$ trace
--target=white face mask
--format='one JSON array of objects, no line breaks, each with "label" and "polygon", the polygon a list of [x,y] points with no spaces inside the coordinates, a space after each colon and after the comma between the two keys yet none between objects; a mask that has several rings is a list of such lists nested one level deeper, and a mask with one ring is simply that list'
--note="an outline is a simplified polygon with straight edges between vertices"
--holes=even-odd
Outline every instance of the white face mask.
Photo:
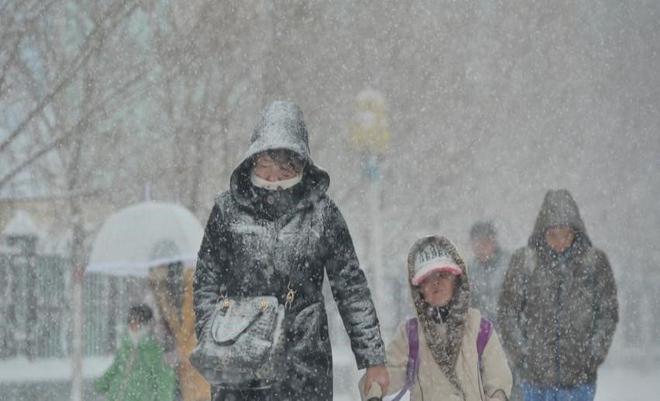
[{"label": "white face mask", "polygon": [[302,179],[302,174],[298,174],[298,175],[292,178],[286,180],[276,181],[269,181],[258,177],[253,171],[251,175],[251,180],[252,184],[259,188],[262,188],[268,190],[285,190],[290,188],[294,186],[299,183]]},{"label": "white face mask", "polygon": [[129,336],[131,341],[133,345],[137,345],[141,339],[145,337],[148,331],[148,329],[144,327],[142,327],[137,330],[128,330]]}]

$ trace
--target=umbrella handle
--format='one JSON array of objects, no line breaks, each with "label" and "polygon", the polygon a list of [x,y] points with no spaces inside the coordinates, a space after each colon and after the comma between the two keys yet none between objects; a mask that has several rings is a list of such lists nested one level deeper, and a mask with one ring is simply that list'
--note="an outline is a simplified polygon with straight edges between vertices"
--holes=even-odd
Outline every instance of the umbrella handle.
[{"label": "umbrella handle", "polygon": [[366,401],[381,401],[383,396],[382,391],[380,384],[376,382],[372,382],[370,389],[366,396]]}]

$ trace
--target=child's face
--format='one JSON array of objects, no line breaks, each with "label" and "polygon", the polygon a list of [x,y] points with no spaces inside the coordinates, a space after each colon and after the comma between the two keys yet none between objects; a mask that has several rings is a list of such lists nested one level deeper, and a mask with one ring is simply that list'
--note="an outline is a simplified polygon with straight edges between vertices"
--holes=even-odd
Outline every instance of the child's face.
[{"label": "child's face", "polygon": [[450,302],[453,296],[456,278],[453,274],[445,272],[436,272],[431,275],[420,284],[420,290],[425,301],[432,306],[445,306]]},{"label": "child's face", "polygon": [[128,329],[133,332],[138,332],[142,326],[142,325],[139,321],[135,320],[131,320],[128,324]]}]

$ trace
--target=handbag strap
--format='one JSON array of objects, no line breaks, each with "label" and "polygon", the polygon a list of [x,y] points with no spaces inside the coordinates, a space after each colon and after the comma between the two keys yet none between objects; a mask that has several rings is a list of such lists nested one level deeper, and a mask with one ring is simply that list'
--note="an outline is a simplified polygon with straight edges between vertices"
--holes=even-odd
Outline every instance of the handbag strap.
[{"label": "handbag strap", "polygon": [[[297,263],[293,263],[288,275],[286,290],[284,296],[284,305],[286,310],[290,309],[296,298],[297,293],[300,291],[300,288],[295,289],[296,286],[292,283],[302,281],[304,280],[296,280],[296,275],[298,272],[297,265],[302,262]],[[289,215],[296,212],[292,210],[279,218],[275,224],[276,231],[279,233],[286,221],[288,221],[290,217]],[[319,221],[323,218],[316,210],[312,214],[312,225],[315,221]]]}]

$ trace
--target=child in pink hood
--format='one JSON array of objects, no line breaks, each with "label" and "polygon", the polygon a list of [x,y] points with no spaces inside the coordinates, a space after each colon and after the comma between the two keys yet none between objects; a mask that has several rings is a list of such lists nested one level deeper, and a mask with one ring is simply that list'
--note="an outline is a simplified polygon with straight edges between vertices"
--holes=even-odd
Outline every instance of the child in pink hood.
[{"label": "child in pink hood", "polygon": [[[420,239],[414,243],[408,255],[407,272],[416,316],[401,324],[395,336],[387,348],[387,367],[390,378],[390,387],[384,391],[398,399],[409,390],[411,401],[460,401],[507,400],[512,386],[512,378],[503,349],[491,323],[482,317],[479,311],[470,307],[470,293],[466,265],[453,244],[445,238],[437,236],[429,236]],[[370,384],[363,380],[360,391],[369,390]]]}]

